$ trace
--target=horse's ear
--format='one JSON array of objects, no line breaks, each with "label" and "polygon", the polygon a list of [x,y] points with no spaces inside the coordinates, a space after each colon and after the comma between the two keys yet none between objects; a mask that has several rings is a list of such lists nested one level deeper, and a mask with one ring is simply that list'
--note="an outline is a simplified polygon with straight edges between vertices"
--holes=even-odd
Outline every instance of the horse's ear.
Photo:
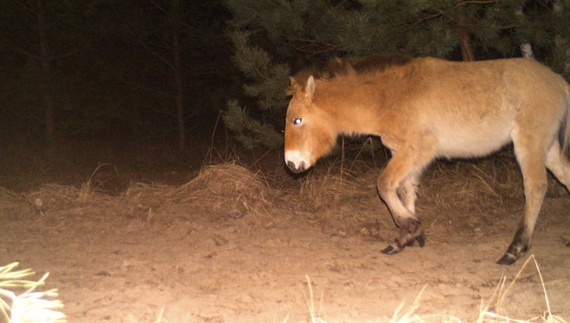
[{"label": "horse's ear", "polygon": [[291,76],[290,79],[290,86],[293,87],[298,87],[298,84],[294,77]]},{"label": "horse's ear", "polygon": [[296,80],[294,77],[290,77],[290,86],[286,92],[287,95],[293,95],[301,90],[301,86]]},{"label": "horse's ear", "polygon": [[305,96],[306,96],[312,99],[315,89],[315,81],[313,76],[311,75],[308,79],[306,84],[305,91]]},{"label": "horse's ear", "polygon": [[356,71],[353,66],[350,62],[346,62],[345,68],[347,75],[354,76],[357,74]]}]

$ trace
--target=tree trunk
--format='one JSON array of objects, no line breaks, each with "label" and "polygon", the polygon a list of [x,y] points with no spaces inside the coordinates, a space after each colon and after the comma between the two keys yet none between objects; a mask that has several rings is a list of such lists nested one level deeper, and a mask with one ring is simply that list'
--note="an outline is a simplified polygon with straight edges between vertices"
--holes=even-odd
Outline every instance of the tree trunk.
[{"label": "tree trunk", "polygon": [[40,51],[40,67],[42,72],[41,77],[41,89],[45,112],[45,133],[47,141],[51,144],[55,142],[55,120],[54,116],[55,112],[53,90],[49,54],[49,47],[46,34],[46,25],[45,14],[42,0],[37,0],[37,11],[36,13],[38,21],[38,28]]},{"label": "tree trunk", "polygon": [[[469,33],[469,28],[465,24],[465,14],[462,12],[460,12],[458,18],[458,27],[462,29],[462,32],[460,41],[460,45],[462,57],[462,61],[470,62],[475,60],[471,40]],[[456,0],[458,6],[463,6],[464,2],[461,0]]]},{"label": "tree trunk", "polygon": [[[565,51],[564,59],[562,63],[563,73],[568,73],[570,70],[570,48],[566,48]],[[558,16],[562,15],[563,12],[565,8],[564,7],[560,0],[556,0],[553,4],[553,10],[554,14]],[[555,36],[561,36],[559,37],[566,38],[563,36],[558,34]]]},{"label": "tree trunk", "polygon": [[475,61],[474,54],[469,33],[466,31],[462,34],[461,38],[461,42],[460,44],[462,56],[462,60],[468,62]]},{"label": "tree trunk", "polygon": [[172,0],[172,6],[173,16],[176,17],[172,22],[173,40],[174,64],[174,72],[173,70],[176,91],[175,98],[176,98],[177,120],[179,139],[179,147],[180,151],[185,151],[187,144],[184,110],[184,86],[181,73],[182,73],[182,69],[180,57],[181,53],[180,43],[178,31],[178,26],[174,25],[179,23],[177,12],[179,12],[179,0]]}]

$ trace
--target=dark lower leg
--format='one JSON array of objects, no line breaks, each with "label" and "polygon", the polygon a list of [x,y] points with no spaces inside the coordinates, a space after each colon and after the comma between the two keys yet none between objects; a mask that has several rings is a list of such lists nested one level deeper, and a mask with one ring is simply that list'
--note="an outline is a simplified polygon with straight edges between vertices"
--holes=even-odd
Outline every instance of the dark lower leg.
[{"label": "dark lower leg", "polygon": [[416,240],[421,248],[425,245],[425,238],[423,230],[421,227],[421,222],[417,219],[406,219],[400,221],[400,228],[399,235],[395,238],[393,243],[389,246],[382,250],[382,253],[389,254],[395,254],[403,250],[407,246],[412,246]]},{"label": "dark lower leg", "polygon": [[521,224],[514,237],[505,254],[501,257],[497,263],[503,265],[510,265],[517,261],[524,253],[530,249],[530,242],[529,238],[525,233],[525,229],[524,224]]}]

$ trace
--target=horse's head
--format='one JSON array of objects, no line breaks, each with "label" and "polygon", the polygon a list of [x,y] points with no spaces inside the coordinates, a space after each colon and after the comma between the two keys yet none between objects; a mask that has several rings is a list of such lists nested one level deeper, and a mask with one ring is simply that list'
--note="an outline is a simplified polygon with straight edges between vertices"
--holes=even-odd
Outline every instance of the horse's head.
[{"label": "horse's head", "polygon": [[337,135],[331,122],[331,116],[324,111],[315,100],[315,92],[316,82],[313,76],[309,76],[304,84],[291,77],[291,85],[289,94],[292,95],[287,112],[285,130],[285,163],[292,171],[297,173],[305,171],[315,164],[318,158],[329,152],[335,143]]}]

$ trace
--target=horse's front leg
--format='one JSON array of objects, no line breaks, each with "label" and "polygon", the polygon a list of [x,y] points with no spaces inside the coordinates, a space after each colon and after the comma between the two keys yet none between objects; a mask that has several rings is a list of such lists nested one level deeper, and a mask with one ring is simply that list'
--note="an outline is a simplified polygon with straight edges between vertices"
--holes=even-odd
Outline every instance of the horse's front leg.
[{"label": "horse's front leg", "polygon": [[384,200],[390,210],[394,221],[400,229],[399,233],[391,245],[381,251],[386,254],[395,254],[417,241],[422,248],[425,243],[425,240],[421,222],[415,214],[416,191],[422,171],[429,161],[423,162],[418,162],[418,159],[402,153],[396,153],[392,158],[378,179],[377,186],[380,197]]},{"label": "horse's front leg", "polygon": [[398,197],[403,204],[411,213],[415,214],[415,209],[417,197],[417,190],[419,185],[420,175],[422,174],[411,174],[407,177],[404,180],[397,190]]}]

